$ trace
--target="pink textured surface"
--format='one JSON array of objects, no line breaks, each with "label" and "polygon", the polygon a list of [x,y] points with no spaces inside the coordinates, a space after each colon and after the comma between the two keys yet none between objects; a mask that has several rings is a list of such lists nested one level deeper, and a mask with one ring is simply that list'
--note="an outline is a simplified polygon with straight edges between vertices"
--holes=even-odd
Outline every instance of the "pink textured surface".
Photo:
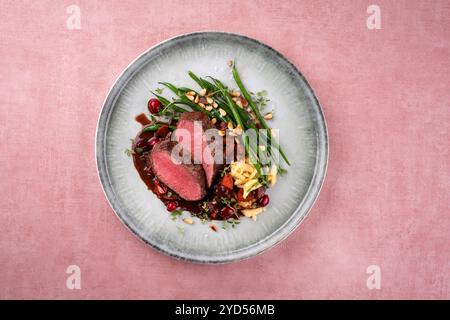
[{"label": "pink textured surface", "polygon": [[[190,1],[187,7],[185,1],[76,1],[81,8],[82,30],[66,30],[67,8],[71,1],[4,1],[0,3],[0,226],[0,298],[389,298],[450,298],[450,130],[450,5],[448,1],[376,1],[382,12],[382,30],[367,30],[366,23],[368,1]],[[182,33],[213,29],[245,34],[273,46],[300,68],[314,88],[323,106],[329,127],[331,153],[327,178],[320,197],[310,215],[299,229],[283,243],[265,254],[237,264],[214,266],[189,264],[173,260],[147,247],[135,238],[116,218],[103,195],[97,176],[94,158],[94,140],[97,117],[106,94],[120,72],[140,53],[162,40]],[[66,290],[66,267],[72,264],[80,265],[82,273],[82,290]],[[366,286],[366,267],[373,264],[380,265],[382,274],[381,290],[368,290]]]}]

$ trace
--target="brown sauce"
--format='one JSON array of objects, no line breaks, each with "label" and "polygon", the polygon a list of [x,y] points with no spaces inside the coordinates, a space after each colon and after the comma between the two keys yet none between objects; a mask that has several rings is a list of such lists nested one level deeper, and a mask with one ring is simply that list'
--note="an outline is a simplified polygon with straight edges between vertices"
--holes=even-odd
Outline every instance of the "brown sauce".
[{"label": "brown sauce", "polygon": [[145,126],[151,123],[151,120],[145,115],[147,114],[142,113],[140,114],[139,115],[135,117],[135,120],[143,126]]}]

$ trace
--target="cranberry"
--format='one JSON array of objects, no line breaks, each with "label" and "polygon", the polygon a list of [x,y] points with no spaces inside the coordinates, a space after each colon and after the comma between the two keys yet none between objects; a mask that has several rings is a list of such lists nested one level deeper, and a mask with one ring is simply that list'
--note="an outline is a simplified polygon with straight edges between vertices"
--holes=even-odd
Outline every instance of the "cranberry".
[{"label": "cranberry", "polygon": [[219,212],[219,208],[217,204],[211,202],[207,202],[206,208],[209,213],[209,215],[211,218],[212,219],[217,219]]},{"label": "cranberry", "polygon": [[172,201],[171,201],[167,203],[166,207],[169,212],[171,212],[175,210],[176,210],[177,206],[176,202]]},{"label": "cranberry", "polygon": [[210,215],[211,219],[217,219],[217,214],[218,216],[219,210],[216,208],[215,208],[210,211]]},{"label": "cranberry", "polygon": [[162,125],[155,133],[155,137],[159,137],[163,138],[164,137],[168,134],[170,130],[169,131],[169,126],[167,125]]},{"label": "cranberry", "polygon": [[147,142],[148,147],[153,148],[153,147],[156,143],[160,141],[158,138],[154,137],[150,139]]},{"label": "cranberry", "polygon": [[251,192],[254,197],[254,198],[258,199],[262,198],[265,194],[265,188],[263,187],[261,187]]},{"label": "cranberry", "polygon": [[227,187],[223,185],[219,185],[217,191],[217,195],[221,196],[222,197],[229,197],[231,192],[231,190],[227,188]]},{"label": "cranberry", "polygon": [[258,201],[258,205],[261,207],[264,207],[268,205],[270,201],[269,196],[267,195],[262,196]]},{"label": "cranberry", "polygon": [[150,113],[154,114],[158,113],[161,109],[162,105],[160,101],[157,99],[153,98],[148,101],[148,109],[150,112]]},{"label": "cranberry", "polygon": [[226,206],[227,207],[223,207],[220,212],[220,216],[224,219],[228,219],[232,217],[234,213],[234,209],[232,207]]}]

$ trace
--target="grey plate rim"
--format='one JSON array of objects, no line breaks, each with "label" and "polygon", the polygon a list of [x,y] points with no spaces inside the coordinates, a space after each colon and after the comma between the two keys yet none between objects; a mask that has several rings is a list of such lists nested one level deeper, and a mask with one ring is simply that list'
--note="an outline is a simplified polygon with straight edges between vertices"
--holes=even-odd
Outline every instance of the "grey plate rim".
[{"label": "grey plate rim", "polygon": [[[114,82],[109,91],[102,106],[97,124],[95,138],[95,154],[97,171],[104,195],[115,214],[124,225],[139,239],[147,245],[175,259],[196,263],[219,264],[242,261],[265,252],[281,242],[294,232],[309,214],[321,191],[327,171],[329,156],[329,141],[327,125],[321,105],[314,91],[299,69],[284,56],[273,48],[260,41],[241,34],[221,31],[198,31],[175,36],[154,45],[141,54],[128,65],[120,74]],[[319,133],[317,153],[317,162],[311,183],[304,198],[288,220],[274,232],[256,243],[225,256],[213,257],[203,260],[181,253],[170,252],[149,241],[141,236],[127,221],[125,210],[121,205],[115,194],[108,172],[105,149],[106,139],[106,133],[111,115],[118,97],[128,82],[146,61],[146,56],[152,51],[168,43],[188,37],[206,36],[207,35],[236,37],[263,47],[274,54],[279,59],[283,61],[298,75],[312,95],[317,106],[317,114]]]}]

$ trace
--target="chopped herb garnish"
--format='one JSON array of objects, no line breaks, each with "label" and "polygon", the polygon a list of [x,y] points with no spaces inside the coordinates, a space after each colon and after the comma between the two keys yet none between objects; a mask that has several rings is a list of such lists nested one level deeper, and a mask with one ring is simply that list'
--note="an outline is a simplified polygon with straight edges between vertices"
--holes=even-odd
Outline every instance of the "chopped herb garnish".
[{"label": "chopped herb garnish", "polygon": [[226,230],[228,226],[227,221],[223,221],[222,224],[222,229]]},{"label": "chopped herb garnish", "polygon": [[130,156],[134,153],[133,152],[132,150],[127,148],[127,150],[126,148],[124,152],[128,157],[132,157]]},{"label": "chopped herb garnish", "polygon": [[255,94],[259,97],[262,97],[267,95],[267,91],[265,90],[263,90],[258,92]]},{"label": "chopped herb garnish", "polygon": [[175,220],[182,215],[183,211],[181,210],[176,210],[171,213],[172,220]]},{"label": "chopped herb garnish", "polygon": [[164,89],[165,88],[158,88],[154,90],[156,91],[155,92],[159,94],[162,94]]},{"label": "chopped herb garnish", "polygon": [[220,176],[222,177],[227,173],[231,171],[231,166],[227,166],[221,171]]},{"label": "chopped herb garnish", "polygon": [[230,198],[221,197],[220,200],[221,203],[225,205],[231,206],[232,199]]},{"label": "chopped herb garnish", "polygon": [[255,94],[252,94],[255,102],[259,110],[261,111],[265,108],[267,104],[270,100],[266,97],[267,95],[267,91],[265,90],[261,90],[263,91],[259,91]]},{"label": "chopped herb garnish", "polygon": [[277,171],[280,176],[282,176],[287,173],[287,170],[279,166],[278,169],[278,171]]},{"label": "chopped herb garnish", "polygon": [[203,202],[201,206],[201,208],[204,213],[208,213],[209,212],[208,203],[209,202]]},{"label": "chopped herb garnish", "polygon": [[228,223],[231,224],[232,228],[235,228],[238,223],[239,225],[240,221],[241,220],[235,219],[231,220],[227,220]]}]

